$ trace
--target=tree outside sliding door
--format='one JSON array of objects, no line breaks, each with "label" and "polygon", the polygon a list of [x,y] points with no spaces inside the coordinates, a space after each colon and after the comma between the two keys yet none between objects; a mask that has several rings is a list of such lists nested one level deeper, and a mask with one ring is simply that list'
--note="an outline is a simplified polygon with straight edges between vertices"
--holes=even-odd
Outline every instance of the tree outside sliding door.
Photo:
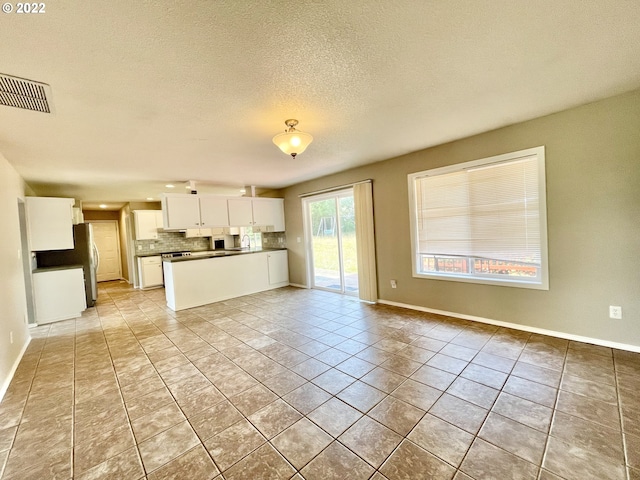
[{"label": "tree outside sliding door", "polygon": [[353,189],[346,190],[305,199],[305,204],[307,219],[307,233],[311,272],[312,287],[355,295],[358,291],[357,258],[355,230],[355,219]]},{"label": "tree outside sliding door", "polygon": [[343,278],[344,292],[351,294],[357,294],[358,290],[358,274],[355,223],[354,198],[351,191],[348,196],[338,197],[339,213],[340,235],[342,250]]}]

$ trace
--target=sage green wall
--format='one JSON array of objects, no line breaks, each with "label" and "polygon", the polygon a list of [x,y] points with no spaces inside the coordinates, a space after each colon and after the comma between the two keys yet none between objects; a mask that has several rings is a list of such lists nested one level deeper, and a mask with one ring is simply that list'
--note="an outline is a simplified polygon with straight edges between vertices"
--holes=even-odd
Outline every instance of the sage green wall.
[{"label": "sage green wall", "polygon": [[[631,345],[640,346],[640,89],[633,92],[551,115],[293,186],[284,190],[288,248],[290,252],[290,281],[295,284],[306,284],[304,243],[297,243],[297,237],[303,238],[301,201],[299,194],[370,178],[373,182],[379,294],[380,299],[491,319]],[[541,145],[546,146],[547,206],[550,288],[546,291],[413,278],[411,266],[407,174],[436,167],[464,162]],[[608,305],[620,305],[623,309],[623,320],[608,319]],[[389,279],[397,279],[398,289],[390,289]]]}]

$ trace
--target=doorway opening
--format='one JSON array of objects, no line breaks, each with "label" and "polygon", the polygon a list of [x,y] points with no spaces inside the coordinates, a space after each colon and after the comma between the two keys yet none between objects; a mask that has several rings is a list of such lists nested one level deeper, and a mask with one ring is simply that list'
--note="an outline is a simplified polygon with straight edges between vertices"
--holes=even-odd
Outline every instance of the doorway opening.
[{"label": "doorway opening", "polygon": [[347,189],[306,198],[303,200],[305,219],[305,232],[307,240],[307,251],[309,262],[309,280],[312,288],[326,290],[356,296],[358,295],[358,271],[355,214],[353,188]]}]

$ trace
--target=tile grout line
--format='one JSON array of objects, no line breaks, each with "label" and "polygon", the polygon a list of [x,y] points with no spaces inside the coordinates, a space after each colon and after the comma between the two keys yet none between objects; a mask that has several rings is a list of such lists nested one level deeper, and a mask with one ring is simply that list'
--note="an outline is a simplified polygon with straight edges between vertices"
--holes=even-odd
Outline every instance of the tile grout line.
[{"label": "tile grout line", "polygon": [[[121,403],[125,409],[127,417],[127,422],[129,426],[129,432],[133,437],[136,446],[137,456],[138,460],[143,468],[143,472],[146,472],[146,469],[142,463],[140,449],[134,433],[129,412],[120,385],[120,379],[116,373],[116,367],[113,355],[112,346],[120,342],[120,338],[110,336],[107,335],[108,331],[113,331],[121,326],[127,326],[126,339],[135,339],[136,344],[140,351],[141,355],[143,355],[147,362],[153,366],[153,370],[160,379],[164,388],[166,388],[174,402],[178,407],[188,423],[192,424],[178,403],[175,395],[158,369],[155,364],[162,360],[153,362],[140,339],[151,338],[157,336],[167,340],[171,346],[166,348],[175,348],[177,352],[175,356],[181,355],[187,358],[188,362],[183,365],[193,365],[199,374],[203,375],[209,382],[220,394],[223,399],[231,404],[234,410],[239,413],[241,419],[237,422],[225,428],[229,428],[244,420],[259,432],[261,436],[265,440],[260,446],[245,454],[239,459],[232,464],[227,466],[228,470],[244,460],[258,449],[267,444],[277,452],[280,457],[284,458],[288,465],[292,463],[280,452],[275,447],[272,441],[277,435],[273,436],[270,440],[258,430],[255,424],[248,418],[252,415],[246,415],[240,411],[230,399],[237,395],[240,395],[254,387],[253,385],[240,391],[228,396],[220,391],[212,381],[206,376],[202,370],[196,366],[193,360],[188,355],[189,353],[205,346],[193,348],[187,347],[185,351],[181,350],[187,345],[189,345],[189,336],[183,336],[179,334],[184,329],[192,335],[202,341],[212,349],[212,353],[220,354],[222,358],[257,382],[254,386],[260,386],[267,389],[274,394],[277,400],[282,400],[286,405],[290,405],[282,398],[291,392],[281,395],[267,387],[265,383],[271,376],[267,377],[262,380],[263,375],[255,376],[250,372],[259,373],[256,369],[260,370],[260,361],[256,364],[251,361],[236,363],[240,359],[246,355],[250,355],[257,353],[280,365],[288,371],[292,371],[290,367],[286,367],[262,352],[259,348],[255,348],[251,344],[246,342],[251,340],[248,330],[267,337],[271,336],[257,329],[269,320],[255,315],[255,309],[268,307],[270,305],[259,303],[257,298],[255,303],[249,302],[245,305],[234,305],[229,307],[233,312],[232,316],[228,318],[228,322],[213,323],[205,319],[207,315],[206,311],[202,312],[202,316],[198,316],[195,312],[193,316],[190,315],[181,316],[177,315],[173,316],[165,309],[161,308],[157,302],[158,299],[152,295],[148,300],[152,302],[155,308],[147,308],[146,298],[142,300],[145,305],[137,306],[141,303],[136,301],[139,297],[129,299],[127,295],[120,297],[113,297],[112,301],[114,309],[118,311],[118,316],[117,323],[111,324],[110,319],[108,319],[109,326],[103,322],[103,318],[99,317],[99,321],[101,328],[101,337],[104,341],[108,350],[111,364],[111,369],[116,378],[116,385],[118,386]],[[411,326],[409,321],[404,317],[395,315],[396,309],[379,314],[375,314],[370,316],[363,316],[360,312],[361,318],[351,321],[347,324],[337,321],[338,317],[323,322],[328,325],[332,324],[333,331],[327,330],[328,334],[332,334],[341,329],[353,324],[360,323],[357,327],[363,328],[363,325],[367,325],[366,329],[357,334],[353,334],[340,343],[352,340],[356,336],[368,332],[379,337],[377,341],[372,344],[363,343],[367,347],[355,353],[348,351],[342,351],[349,356],[337,364],[333,365],[317,358],[325,351],[328,351],[333,349],[341,351],[343,350],[336,349],[337,345],[328,345],[319,340],[318,333],[308,338],[306,342],[299,344],[295,337],[291,338],[292,344],[287,344],[275,340],[279,343],[288,347],[295,351],[300,352],[307,356],[307,360],[295,364],[294,367],[308,360],[314,359],[327,367],[326,371],[318,375],[311,376],[311,378],[303,377],[304,381],[303,385],[311,385],[327,392],[328,398],[327,400],[314,408],[312,412],[319,408],[327,402],[334,399],[345,402],[337,396],[343,391],[348,388],[356,382],[360,381],[374,389],[379,389],[375,386],[361,380],[364,376],[368,375],[368,372],[359,377],[355,377],[355,380],[334,394],[326,390],[321,386],[314,383],[315,379],[327,372],[335,370],[351,377],[351,374],[342,371],[337,368],[338,365],[354,358],[354,357],[364,362],[368,361],[356,356],[361,352],[370,348],[376,349],[375,345],[382,339],[392,340],[397,341],[398,336],[403,332],[406,334],[414,333],[408,330],[404,328]],[[400,434],[400,441],[389,454],[385,456],[383,461],[378,468],[374,468],[374,474],[382,469],[398,451],[400,446],[407,440],[413,443],[409,436],[431,410],[431,409],[444,395],[454,382],[462,378],[469,382],[476,383],[484,387],[497,390],[496,398],[491,402],[491,406],[487,408],[482,405],[480,407],[487,410],[487,414],[484,418],[478,429],[475,433],[460,462],[460,466],[467,457],[474,442],[478,439],[481,431],[487,423],[489,415],[491,415],[498,399],[503,392],[510,378],[523,378],[532,384],[547,385],[534,380],[529,380],[525,377],[512,374],[517,364],[522,361],[525,365],[538,366],[533,362],[531,357],[524,359],[524,355],[529,344],[534,345],[531,338],[533,335],[529,334],[526,340],[523,341],[517,359],[513,360],[511,358],[503,357],[513,361],[508,373],[501,370],[494,371],[506,374],[505,380],[500,388],[496,388],[490,385],[485,385],[481,380],[477,381],[473,378],[467,378],[462,376],[465,370],[471,365],[475,365],[482,366],[491,370],[495,370],[491,367],[486,367],[481,363],[475,364],[473,362],[479,355],[487,345],[490,342],[494,339],[498,339],[502,338],[501,331],[508,333],[510,329],[495,329],[487,340],[479,347],[475,344],[473,348],[476,352],[469,360],[465,359],[460,359],[465,362],[465,366],[462,371],[456,374],[454,379],[444,391],[440,391],[440,393],[429,408],[424,410],[424,412],[405,435]],[[568,352],[571,352],[571,341],[564,344],[563,350],[564,354],[561,369],[559,383],[555,389],[555,396],[551,410],[551,417],[545,433],[546,436],[544,446],[542,450],[542,458],[538,465],[533,464],[537,467],[537,474],[536,479],[541,480],[543,473],[543,466],[549,450],[549,444],[551,437],[551,432],[556,424],[559,400],[561,388],[565,378],[568,374],[566,370],[569,358]],[[248,350],[243,354],[241,349],[239,354],[230,351],[235,346],[227,346],[220,350],[207,341],[203,336],[200,336],[201,330],[192,329],[196,324],[192,322],[194,316],[196,316],[209,324],[213,328],[225,333],[239,342],[238,346],[248,347],[252,350]],[[313,323],[295,319],[298,312],[307,310],[307,308],[298,309],[292,308],[293,303],[285,302],[282,307],[277,307],[273,308],[274,316],[278,318],[270,322],[272,325],[276,326],[279,331],[287,332],[293,335],[305,335],[299,332],[301,327],[296,327],[296,321],[313,327]],[[79,349],[82,343],[82,335],[89,334],[80,328],[80,321],[74,320],[73,326],[75,334],[73,347],[72,396],[73,400],[72,417],[72,438],[73,444],[75,447],[76,420],[76,397],[80,392],[76,387],[76,383],[80,370],[78,370]],[[614,358],[614,372],[615,388],[621,436],[625,467],[625,476],[628,478],[630,474],[628,466],[628,453],[625,442],[625,434],[623,428],[624,425],[622,413],[622,406],[620,396],[620,382],[618,376],[618,365]],[[381,399],[369,408],[366,412],[362,412],[360,409],[356,408],[359,413],[362,414],[356,422],[365,417],[369,418],[370,420],[387,428],[384,424],[374,418],[368,415],[383,402],[388,401],[390,396],[393,399],[398,399],[393,394],[397,389],[408,383],[407,380],[411,379],[411,375],[415,374],[419,370],[414,370],[410,375],[406,375],[407,370],[404,370],[402,374],[399,374],[402,378],[402,381],[391,389],[390,393],[387,393],[387,388],[383,391],[384,395]],[[321,430],[326,432],[331,438],[330,443],[318,452],[314,454],[308,462],[299,469],[292,467],[294,471],[299,472],[309,464],[319,457],[324,452],[335,442],[342,446],[347,450],[363,461],[368,465],[372,466],[349,447],[344,444],[338,439],[344,432],[335,437],[324,429],[323,427],[316,423],[307,416],[311,413],[305,414],[296,409],[296,407],[290,406],[300,413],[301,417],[306,419]],[[28,398],[34,385],[34,380],[36,377],[38,369],[44,356],[45,349],[47,344],[55,339],[56,332],[49,326],[47,331],[47,335],[39,350],[37,363],[32,375],[28,391],[25,398],[25,403],[22,408],[21,419],[26,411]],[[440,349],[440,351],[445,347],[449,345],[457,345],[463,347],[470,348],[463,344],[454,343],[456,338],[462,334],[470,331],[468,323],[457,323],[449,328],[457,332],[455,336],[448,339]],[[371,365],[375,366],[370,371],[376,370],[379,366],[379,371],[390,372],[398,375],[398,373],[391,368],[392,364],[383,367],[385,362],[397,355],[400,350],[390,352],[384,349],[380,351],[385,353],[383,356],[388,353],[392,356],[381,362],[379,361]],[[305,345],[310,345],[315,342],[324,345],[328,348],[320,352],[313,354],[314,347],[305,349],[301,348]],[[425,337],[425,333],[415,333],[417,337],[409,342],[406,338],[401,341],[406,344],[402,350],[406,349],[409,345],[414,345],[413,342],[422,338],[433,338],[431,337]],[[204,442],[196,431],[196,435],[200,443],[207,452],[208,456],[219,471],[221,470],[210,453],[204,446]],[[459,467],[454,466],[446,460],[442,459],[427,449],[423,449],[446,464],[452,466],[456,472],[462,472]],[[509,393],[516,397],[540,405],[548,406],[546,403],[538,403],[538,400],[530,400],[518,393]],[[336,311],[344,309],[346,307],[336,304],[330,304],[331,311]],[[72,447],[71,472],[74,473],[74,463],[75,449]],[[17,437],[18,430],[21,423],[20,419],[9,450],[11,452],[13,443]],[[436,341],[435,335],[443,339],[444,329],[441,331],[433,332]],[[531,462],[506,450],[506,453],[513,455],[517,458],[530,463]],[[163,315],[166,315],[167,320],[163,320],[161,316],[156,314],[156,312],[162,312]],[[458,397],[456,393],[449,394],[464,401],[469,401],[462,397]],[[483,440],[501,450],[505,450],[500,447],[487,440]],[[546,352],[532,349],[530,353],[538,353],[542,354]],[[392,323],[399,320],[398,328],[391,326]],[[174,458],[157,468],[161,468],[175,460]],[[461,428],[446,420],[442,421],[457,428]],[[419,368],[425,366],[429,360],[424,362],[418,361],[421,365]],[[440,327],[440,325],[430,327],[429,332]],[[594,398],[587,395],[580,394],[579,397]],[[446,372],[439,367],[430,366],[433,368]],[[403,357],[409,361],[413,361],[413,358]],[[333,342],[335,340],[327,338],[327,341]],[[6,459],[4,467],[8,464],[8,458]],[[429,386],[429,384],[419,382],[420,384]],[[260,408],[264,408],[274,402],[272,402]],[[245,317],[244,313],[254,318]],[[149,331],[153,335],[146,336]],[[449,352],[440,354],[447,356]],[[440,352],[435,352],[431,358]],[[510,419],[519,424],[520,422],[512,419]],[[487,350],[486,354],[494,350]],[[108,458],[114,458],[118,454]],[[351,332],[347,330],[342,333]],[[122,356],[124,359],[128,354]],[[346,404],[353,408],[348,402]],[[158,431],[155,435],[162,433]],[[187,452],[183,452],[180,456],[185,454]],[[106,339],[111,338],[111,342]],[[160,347],[157,351],[162,351]],[[476,404],[474,400],[471,404]],[[550,350],[549,354],[554,353]],[[495,352],[490,355],[496,355]],[[500,352],[497,355],[501,357]],[[180,365],[174,368],[180,368]],[[496,412],[495,415],[501,415]],[[192,425],[190,429],[194,430]],[[167,371],[173,370],[168,368]],[[384,316],[388,314],[388,318]],[[421,407],[413,406],[421,409]],[[575,417],[581,419],[583,417]],[[169,318],[173,319],[170,322]],[[140,333],[143,336],[139,337]],[[351,428],[352,424],[347,429]],[[3,472],[0,472],[1,477]],[[245,307],[247,311],[243,310]],[[346,314],[340,313],[344,316]],[[427,349],[430,353],[432,351]],[[173,358],[171,356],[166,358]],[[569,415],[573,417],[576,415]],[[294,343],[296,346],[292,346]],[[145,395],[146,392],[141,395]],[[405,401],[401,399],[399,401]],[[393,428],[391,431],[395,431]],[[390,343],[388,346],[391,347]]]},{"label": "tile grout line", "polygon": [[[459,464],[456,468],[456,472],[461,472],[471,478],[473,478],[470,474],[462,470],[461,468],[468,455],[476,441],[478,439],[485,441],[487,441],[479,437],[480,432],[486,423],[490,415],[495,404],[503,391],[503,389],[507,382],[510,375],[522,354],[523,353],[527,343],[525,342],[524,346],[521,351],[518,355],[518,358],[514,360],[514,363],[509,372],[506,379],[498,393],[492,403],[490,408],[487,409],[487,414],[484,418],[480,426],[474,435],[474,437],[470,443],[463,456]],[[501,330],[498,328],[489,339],[483,344],[483,348],[497,335],[495,334]],[[479,353],[483,351],[481,348],[467,364],[471,364],[473,359],[476,358]],[[494,446],[503,450],[500,446],[494,445]],[[527,342],[529,341],[530,335],[527,338]],[[493,354],[492,355],[500,356],[501,355]],[[456,378],[460,378],[460,374]]]},{"label": "tile grout line", "polygon": [[[293,467],[296,472],[296,473],[300,473],[303,468],[310,463],[316,458],[331,445],[334,441],[338,441],[338,439],[336,438],[332,438],[332,440],[328,445],[315,455],[304,465],[298,469],[290,463],[290,461],[286,459],[278,449],[273,445],[272,440],[274,439],[267,439],[265,436],[266,441],[265,443],[267,443],[273,447],[279,454],[283,459],[284,457],[285,461]],[[259,382],[259,385],[262,385],[266,387],[267,388],[262,381],[256,378],[249,372],[245,370],[242,366],[235,363],[233,358],[231,358],[226,355],[225,354],[223,350],[220,351],[221,354],[235,365],[242,369],[244,371],[257,381]],[[263,443],[261,446],[255,449],[251,452],[250,452],[246,455],[240,459],[232,465],[230,465],[227,469],[231,468],[236,464],[243,460],[248,456],[250,455],[263,445],[265,444]],[[300,414],[302,415],[301,419],[307,419],[307,420],[312,422],[315,425],[317,425],[313,420],[309,419],[306,413],[301,412],[294,407],[291,408],[293,408]],[[250,420],[249,418],[240,412],[239,412],[247,421],[248,422],[262,435],[262,434],[257,428]],[[322,375],[322,373],[320,374],[315,376],[310,379],[308,379],[305,377],[303,377],[306,381],[305,385],[306,384],[310,383],[314,385],[312,380]],[[332,398],[336,398],[338,397],[330,392],[327,392],[327,393],[332,396],[316,408],[318,408],[322,405],[323,405],[327,402]],[[309,338],[309,341],[304,343],[305,344],[298,345],[301,346],[307,344],[313,341],[319,341],[320,343],[324,343],[319,340],[315,339],[316,338],[306,337]],[[243,343],[245,345],[249,345],[244,342],[244,341],[237,337],[236,338],[233,334],[229,334],[232,336]],[[275,393],[277,395],[279,399],[281,399],[286,402],[287,401],[283,399],[283,396],[281,396],[276,392],[272,392]],[[345,361],[355,356],[355,354],[350,354],[350,355],[347,359],[343,360]],[[324,364],[330,367],[328,371],[331,369],[336,368],[326,363]],[[240,422],[242,420],[239,420],[239,421],[228,427],[226,428],[230,428]],[[307,359],[292,366],[296,366],[308,360],[308,359]],[[328,347],[327,350],[333,348],[335,348],[331,346],[326,344],[323,345],[326,345]],[[296,347],[294,347],[287,345],[288,346],[293,349],[299,351]],[[314,356],[309,356],[309,359],[315,358]],[[255,351],[259,352],[259,350],[254,348],[254,352]],[[345,341],[350,338],[351,337],[347,337],[346,336]],[[375,405],[368,410],[369,411],[375,407]],[[332,437],[333,437],[329,432],[325,432],[328,434]],[[225,396],[226,399],[230,401],[229,399],[230,398]],[[354,320],[354,322],[350,322],[350,323],[354,323],[358,320]],[[259,333],[263,333],[258,331],[254,329],[254,331],[256,331]],[[276,435],[272,438],[275,438],[280,434]],[[327,333],[331,333],[333,332],[327,331]],[[322,387],[319,386],[317,387],[322,389]],[[297,423],[300,419],[297,421],[293,423]],[[318,427],[322,429],[322,427],[318,425],[319,426]],[[277,340],[273,339],[277,342],[279,341]],[[222,472],[223,471],[219,468],[220,471]],[[261,353],[260,351],[261,355],[265,355]],[[341,442],[340,444],[344,446]],[[289,368],[287,369],[291,371]],[[323,391],[327,391],[325,390],[323,389]],[[358,458],[362,458],[360,457],[358,456]],[[366,461],[364,462],[368,464]],[[376,471],[375,469],[374,467],[374,471]],[[363,414],[366,415],[366,414],[367,413]],[[353,452],[354,454],[356,453],[354,452]],[[321,328],[323,327],[318,327]],[[296,333],[298,332],[293,332]],[[234,347],[229,347],[232,348]],[[358,380],[357,378],[356,381]],[[345,389],[347,388],[346,386]],[[241,393],[243,392],[238,392]],[[234,407],[235,409],[235,404]]]},{"label": "tile grout line", "polygon": [[22,407],[13,441],[11,449],[10,449],[6,459],[1,478],[4,478],[9,461],[11,457],[11,452],[19,433],[27,406],[33,387],[42,358],[44,350],[49,339],[49,335],[51,330],[51,324],[47,324],[47,334],[44,338],[42,347],[40,349],[37,362],[34,368],[32,378],[26,396],[24,406]]},{"label": "tile grout line", "polygon": [[[568,343],[564,350],[564,358],[560,378],[552,411],[552,415],[548,430],[542,457],[541,460],[538,476],[538,480],[541,480],[543,469],[547,457],[551,436],[551,432],[554,427],[559,399],[562,385],[566,371],[565,372],[566,367],[569,348],[570,343]],[[555,475],[562,478],[557,472],[551,472]]]},{"label": "tile grout line", "polygon": [[76,441],[75,437],[76,431],[75,425],[76,417],[76,363],[77,353],[78,331],[77,319],[74,319],[74,339],[73,362],[72,396],[72,411],[71,434],[72,447],[71,450],[71,478],[75,478],[75,453]]},{"label": "tile grout line", "polygon": [[[131,422],[131,420],[122,391],[122,387],[118,375],[112,352],[112,347],[105,333],[105,328],[102,318],[99,316],[100,323],[102,328],[102,334],[108,351],[113,372],[118,388],[118,392],[127,420],[128,429],[134,442],[138,460],[141,466],[145,479],[148,473],[147,469],[142,460],[142,456],[139,448],[139,444],[135,436]],[[107,293],[114,306],[119,312],[123,322],[127,325],[131,334],[135,336],[131,330],[115,300]]]},{"label": "tile grout line", "polygon": [[614,369],[614,377],[616,392],[616,397],[618,410],[620,430],[621,434],[623,457],[625,474],[626,480],[631,480],[630,475],[629,455],[627,448],[626,434],[624,431],[624,425],[622,405],[620,394],[620,387],[618,375],[617,363],[615,358],[615,354],[612,350],[612,357]]},{"label": "tile grout line", "polygon": [[[190,427],[194,432],[200,443],[220,473],[222,473],[220,466],[211,455],[211,454],[204,444],[205,440],[202,439],[200,435],[196,432],[188,418],[186,414],[180,406],[169,386],[155,366],[155,363],[148,357],[148,353],[135,334],[131,328],[125,317],[123,315],[123,320],[127,325],[131,333],[138,343],[140,347],[151,364],[176,404],[181,411],[184,416],[187,423],[189,423]],[[229,397],[221,391],[209,380],[216,389],[223,396],[225,400],[229,402],[234,409],[245,419],[249,421],[247,417],[241,412],[237,408],[229,399]],[[199,338],[215,349],[216,349],[216,353],[220,353],[224,356],[223,352],[219,350],[204,339],[189,327],[185,325],[183,328],[186,328]],[[160,330],[159,335],[163,335],[169,341],[180,351],[180,354],[184,355],[184,352],[175,343],[171,338],[167,336],[165,331]],[[237,463],[242,460],[247,456],[254,452],[258,448],[256,448],[227,468],[230,468]],[[195,367],[198,371],[206,377],[206,375],[189,359],[189,363]],[[235,425],[236,425],[242,421],[242,418],[230,425],[219,433]],[[156,436],[174,427],[169,427],[164,430],[152,436]],[[157,468],[155,471],[161,468],[169,463],[175,459],[171,459],[166,463]],[[176,318],[176,321],[183,325],[183,323]],[[138,446],[138,443],[134,435],[134,439],[136,442],[136,446]],[[231,359],[225,356],[229,361],[233,362]],[[185,452],[178,456],[183,455],[188,452]],[[144,314],[148,319],[148,315]],[[194,447],[187,451],[191,451]],[[149,319],[152,324],[153,321]],[[243,367],[237,366],[241,369]],[[127,411],[127,415],[129,415],[128,410]],[[126,409],[126,403],[125,405],[125,411]],[[152,472],[146,472],[149,473],[154,473]],[[248,371],[247,373],[250,375]],[[262,433],[259,434],[262,435]]]},{"label": "tile grout line", "polygon": [[[396,447],[387,457],[383,463],[379,468],[381,468],[384,463],[393,455],[393,453],[405,439],[411,442],[410,438],[409,440],[408,437],[408,436],[415,426],[414,424],[414,426],[407,435],[403,436],[402,439],[402,440]],[[384,399],[379,402],[378,402],[367,411],[367,412],[363,414],[377,423],[379,423],[374,419],[368,416],[368,413],[376,407],[376,404],[377,405],[383,401]],[[397,386],[396,388],[398,388],[407,381],[409,377],[405,377],[405,378],[402,383]],[[468,361],[467,362],[467,366],[473,360],[479,351]],[[483,346],[487,344],[494,335],[495,337],[495,332],[483,345]],[[384,398],[387,398],[392,395],[389,393],[383,392],[388,396]],[[521,351],[519,355],[520,358],[520,356],[524,350],[525,347],[523,346]],[[423,418],[428,412],[429,411],[424,411],[426,412],[420,417]],[[454,338],[450,340],[447,344],[450,344],[452,340],[456,338],[454,336]],[[336,398],[338,397],[334,395],[330,393],[332,392],[327,392],[332,395]],[[475,434],[474,439],[478,437],[477,432],[476,435]],[[458,334],[463,333],[461,332],[465,330],[460,330],[460,332],[458,332]],[[384,368],[382,365],[382,364],[381,364],[377,366]],[[516,362],[517,364],[517,358],[514,362],[514,366]],[[459,378],[461,374],[457,374],[459,375],[455,378]],[[349,447],[341,443],[343,445],[349,449],[350,451]],[[312,382],[313,378],[311,380],[308,380],[308,382]],[[316,457],[314,457],[308,462],[310,462]],[[442,394],[439,398],[445,393],[444,391]],[[486,418],[489,418],[487,417],[489,416],[485,417],[485,421],[486,423]],[[336,441],[340,441],[336,438],[335,439]],[[323,451],[327,448],[329,447],[327,446],[326,448],[321,451]],[[388,352],[392,354],[395,352]],[[372,385],[372,387],[376,388],[376,387]],[[531,336],[529,335],[527,338],[528,338]],[[456,357],[451,357],[454,358],[458,358]],[[495,399],[494,402],[491,404],[495,403]],[[447,356],[449,355],[443,354]],[[318,376],[314,377],[314,378],[318,378],[316,377]],[[490,410],[489,408],[489,412],[490,414]],[[306,416],[305,414],[305,418],[307,418]],[[457,469],[455,466],[453,467]],[[525,344],[523,345],[526,345],[526,341]],[[325,401],[323,404],[326,403]],[[447,463],[449,462],[444,461]],[[319,452],[318,456],[320,454]],[[498,331],[497,329],[496,332]],[[334,347],[329,347],[332,348]],[[356,355],[351,355],[354,356]],[[314,358],[316,357],[311,357]],[[345,361],[347,360],[346,358]],[[345,389],[347,388],[346,386]],[[497,390],[500,391],[502,390]],[[359,455],[358,457],[360,458]],[[455,343],[454,345],[456,345]],[[351,358],[350,356],[349,358]],[[463,361],[465,361],[464,359]],[[436,366],[435,368],[437,368]],[[248,371],[247,373],[249,373]],[[403,374],[402,376],[404,376]],[[462,378],[464,378],[463,376]],[[301,411],[300,413],[302,413]],[[309,420],[311,420],[310,418]],[[321,426],[320,428],[322,428]],[[491,443],[490,441],[489,443]],[[499,446],[498,448],[500,448]],[[355,453],[354,451],[353,453]],[[395,392],[395,389],[394,390]],[[497,397],[496,398],[497,400]],[[484,422],[483,423],[484,425]],[[416,424],[417,426],[417,423]],[[481,427],[480,428],[481,430]],[[316,456],[317,458],[317,455]],[[377,472],[377,469],[376,470]]]},{"label": "tile grout line", "polygon": [[[46,343],[46,337],[43,341],[43,345],[39,349],[37,361],[29,382],[29,387],[26,394],[24,404],[21,408],[21,411],[18,419],[18,423],[15,425],[16,429],[13,435],[7,451],[7,456],[3,463],[2,468],[0,468],[0,479],[4,478],[4,474],[6,473],[6,468],[9,463],[10,456],[17,438],[27,404],[33,385],[42,356],[42,352]],[[47,336],[50,329],[49,325],[47,331]],[[6,391],[5,393],[5,399],[6,397]]]}]

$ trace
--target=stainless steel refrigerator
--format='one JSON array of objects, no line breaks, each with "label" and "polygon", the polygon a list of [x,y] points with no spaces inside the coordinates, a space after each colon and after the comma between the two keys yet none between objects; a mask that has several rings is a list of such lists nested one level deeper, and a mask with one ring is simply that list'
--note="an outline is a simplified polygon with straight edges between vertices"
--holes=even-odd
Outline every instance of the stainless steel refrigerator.
[{"label": "stainless steel refrigerator", "polygon": [[98,253],[93,240],[92,226],[88,223],[82,223],[73,226],[74,240],[74,249],[68,250],[62,250],[44,251],[36,252],[37,267],[50,267],[74,265],[82,265],[84,272],[86,302],[88,307],[94,306],[97,299],[97,282],[96,278],[98,265]]}]

